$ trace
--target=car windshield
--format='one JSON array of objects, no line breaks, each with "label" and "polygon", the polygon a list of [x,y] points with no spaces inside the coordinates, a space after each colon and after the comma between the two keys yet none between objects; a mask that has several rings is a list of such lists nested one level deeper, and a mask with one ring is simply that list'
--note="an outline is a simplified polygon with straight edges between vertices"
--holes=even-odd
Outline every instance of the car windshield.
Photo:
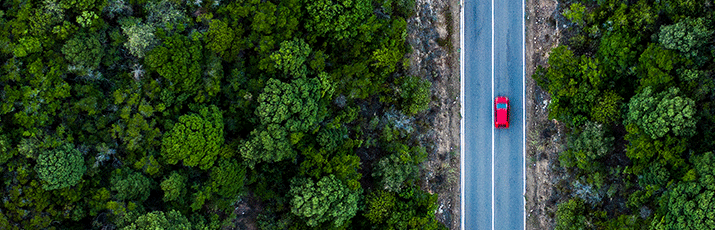
[{"label": "car windshield", "polygon": [[507,104],[502,103],[498,103],[496,106],[497,109],[505,109],[507,108]]}]

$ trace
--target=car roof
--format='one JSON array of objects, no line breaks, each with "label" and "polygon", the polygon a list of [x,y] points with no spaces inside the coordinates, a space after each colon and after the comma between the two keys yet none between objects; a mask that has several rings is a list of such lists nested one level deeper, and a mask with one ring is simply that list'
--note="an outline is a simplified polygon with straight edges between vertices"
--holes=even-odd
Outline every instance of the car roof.
[{"label": "car roof", "polygon": [[506,124],[507,122],[507,110],[505,109],[497,109],[496,112],[496,123],[501,124]]}]

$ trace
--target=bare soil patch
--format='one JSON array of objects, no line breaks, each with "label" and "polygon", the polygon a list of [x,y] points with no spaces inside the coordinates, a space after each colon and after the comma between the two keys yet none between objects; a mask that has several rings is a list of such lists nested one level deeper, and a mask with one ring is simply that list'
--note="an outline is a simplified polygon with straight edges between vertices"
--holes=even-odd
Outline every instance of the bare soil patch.
[{"label": "bare soil patch", "polygon": [[420,174],[422,190],[438,194],[438,208],[436,214],[436,219],[451,229],[460,229],[460,192],[459,169],[460,120],[461,116],[459,98],[460,91],[459,52],[459,20],[461,12],[459,0],[416,0],[416,14],[407,19],[408,27],[408,35],[407,40],[412,48],[412,52],[408,54],[409,61],[408,74],[421,77],[432,82],[432,101],[429,111],[419,119],[427,122],[426,126],[430,128],[419,137],[420,141],[428,148],[428,160],[423,163]]}]

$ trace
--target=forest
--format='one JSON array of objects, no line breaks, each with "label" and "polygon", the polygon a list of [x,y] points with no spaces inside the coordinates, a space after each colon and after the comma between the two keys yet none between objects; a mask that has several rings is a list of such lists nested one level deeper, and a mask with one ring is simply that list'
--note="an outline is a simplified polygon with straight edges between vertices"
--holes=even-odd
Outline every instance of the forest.
[{"label": "forest", "polygon": [[[427,146],[415,139],[415,132],[427,124],[415,118],[429,109],[431,82],[419,76],[407,76],[407,18],[414,14],[415,0],[0,0],[0,229],[246,229],[238,204],[249,200],[258,204],[250,226],[260,229],[447,229],[435,219],[437,194],[423,191],[418,184],[420,164],[427,159]],[[643,91],[641,101],[679,98],[674,105],[690,106],[686,115],[699,118],[698,124],[706,124],[710,118],[705,101],[712,95],[702,83],[709,75],[712,57],[708,50],[708,17],[675,17],[677,24],[666,26],[671,46],[650,45],[648,50],[662,59],[643,59],[661,71],[646,82],[655,87]],[[640,151],[642,165],[629,167],[627,175],[653,171],[671,174],[654,178],[650,191],[633,185],[622,191],[641,190],[633,206],[655,207],[667,184],[690,191],[697,180],[708,180],[697,163],[715,159],[715,155],[701,154],[709,137],[690,138],[709,131],[696,128],[696,120],[684,120],[682,125],[663,124],[673,132],[640,128],[638,120],[629,126],[629,138],[648,148]],[[633,93],[630,88],[610,91],[616,107]],[[693,28],[691,24],[700,26],[695,41],[684,41],[675,34]],[[645,154],[651,149],[662,148],[653,141],[662,140],[673,154]],[[641,43],[633,44],[631,56],[645,49],[645,37]],[[584,26],[611,16],[604,14],[595,18],[584,17]],[[666,23],[654,14],[649,27]],[[685,74],[687,81],[669,77],[677,72]],[[703,187],[688,198],[713,190]],[[654,159],[663,159],[658,166],[647,165]],[[621,120],[617,115],[606,114],[605,119]],[[591,209],[571,212],[586,215]],[[670,66],[660,65],[664,57]],[[596,40],[589,38],[582,47]]]},{"label": "forest", "polygon": [[551,51],[547,67],[540,67],[533,76],[539,86],[550,94],[549,117],[565,123],[568,132],[565,151],[561,152],[558,159],[558,167],[566,172],[568,178],[559,182],[554,189],[562,196],[554,216],[557,230],[566,229],[713,229],[715,225],[715,117],[715,6],[710,0],[560,0],[561,15],[564,20],[565,36],[560,45]]}]

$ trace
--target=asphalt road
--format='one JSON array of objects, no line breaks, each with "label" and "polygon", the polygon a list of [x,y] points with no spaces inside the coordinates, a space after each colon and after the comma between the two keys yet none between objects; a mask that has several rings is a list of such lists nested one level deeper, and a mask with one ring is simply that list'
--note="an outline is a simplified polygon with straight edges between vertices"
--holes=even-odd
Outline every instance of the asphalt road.
[{"label": "asphalt road", "polygon": [[[462,145],[463,179],[463,208],[462,223],[463,229],[475,230],[488,229],[524,229],[524,163],[523,86],[523,45],[524,17],[522,0],[463,0],[463,29],[462,46],[463,117],[463,126],[462,135],[465,141]],[[493,101],[496,96],[507,96],[510,100],[510,129],[494,129],[493,114]]]}]

